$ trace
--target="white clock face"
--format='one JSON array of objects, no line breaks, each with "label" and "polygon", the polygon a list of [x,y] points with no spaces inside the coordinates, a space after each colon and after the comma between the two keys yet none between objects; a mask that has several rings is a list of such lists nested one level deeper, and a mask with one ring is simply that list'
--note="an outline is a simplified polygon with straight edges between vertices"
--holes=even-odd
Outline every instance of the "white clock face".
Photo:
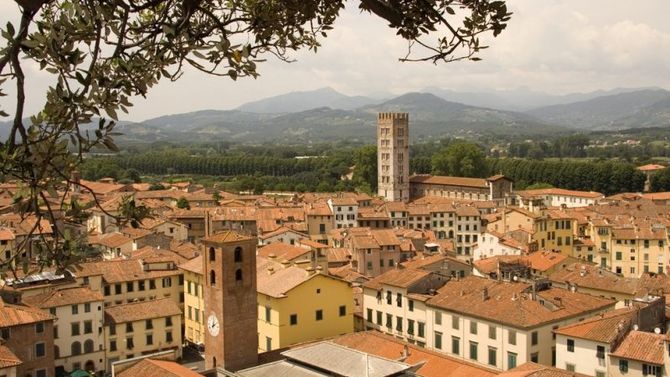
[{"label": "white clock face", "polygon": [[208,330],[211,335],[215,337],[217,336],[220,330],[220,328],[218,320],[215,314],[213,313],[208,317],[207,326]]}]

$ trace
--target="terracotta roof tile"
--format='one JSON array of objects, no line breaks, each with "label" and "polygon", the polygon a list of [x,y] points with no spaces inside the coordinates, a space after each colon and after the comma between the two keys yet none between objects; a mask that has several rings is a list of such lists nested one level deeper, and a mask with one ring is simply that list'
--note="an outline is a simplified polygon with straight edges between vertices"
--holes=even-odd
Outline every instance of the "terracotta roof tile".
[{"label": "terracotta roof tile", "polygon": [[307,254],[311,254],[311,249],[287,244],[280,242],[276,242],[261,247],[257,249],[257,255],[266,258],[270,258],[271,255],[273,255],[279,260],[283,260],[292,261],[296,259],[304,256]]},{"label": "terracotta roof tile", "polygon": [[422,184],[427,184],[451,186],[460,186],[482,188],[488,188],[487,180],[480,178],[454,177],[450,176],[415,175],[410,177],[410,183],[415,184],[419,183]]},{"label": "terracotta roof tile", "polygon": [[25,303],[42,309],[63,306],[67,306],[76,304],[103,301],[104,299],[100,292],[94,291],[87,287],[74,287],[72,288],[65,288],[30,296],[23,297],[23,301]]},{"label": "terracotta roof tile", "polygon": [[413,285],[418,283],[430,276],[432,272],[418,269],[398,269],[400,268],[390,270],[376,277],[364,284],[365,288],[380,290],[384,285],[388,285],[401,288],[408,288]]},{"label": "terracotta roof tile", "polygon": [[497,375],[495,371],[460,360],[407,343],[398,340],[390,336],[374,331],[366,331],[342,335],[330,340],[335,343],[364,352],[389,359],[396,360],[401,357],[404,347],[408,347],[408,355],[404,362],[413,365],[420,365],[415,373],[419,376],[426,377],[491,377]]},{"label": "terracotta roof tile", "polygon": [[156,300],[133,302],[112,306],[105,308],[105,320],[110,323],[120,323],[137,321],[176,315],[181,314],[181,310],[172,298],[161,298]]},{"label": "terracotta roof tile", "polygon": [[198,274],[202,275],[204,270],[203,259],[202,255],[201,255],[194,258],[179,265],[179,268]]},{"label": "terracotta roof tile", "polygon": [[249,240],[253,238],[243,235],[237,232],[233,231],[223,231],[218,233],[217,233],[206,238],[205,241],[215,243],[223,243],[236,242],[244,240]]},{"label": "terracotta roof tile", "polygon": [[501,373],[497,377],[590,377],[587,375],[583,374],[538,364],[530,362],[527,362],[517,367]]},{"label": "terracotta roof tile", "polygon": [[17,357],[8,347],[4,345],[0,345],[0,368],[7,368],[20,365],[22,364],[22,360]]},{"label": "terracotta roof tile", "polygon": [[0,298],[0,327],[8,327],[46,321],[55,319],[55,317],[46,312],[42,311],[42,310],[28,305],[18,304],[17,305],[5,303]]},{"label": "terracotta roof tile", "polygon": [[611,355],[621,358],[635,360],[657,365],[664,365],[664,343],[665,335],[639,331],[631,331],[624,339],[617,348]]},{"label": "terracotta roof tile", "polygon": [[202,377],[202,375],[184,366],[172,361],[144,359],[129,368],[117,373],[117,377]]},{"label": "terracotta roof tile", "polygon": [[623,328],[627,329],[633,318],[637,313],[637,309],[632,307],[627,307],[598,315],[573,324],[561,327],[555,330],[555,333],[572,337],[596,341],[597,342],[609,344],[616,339],[619,333],[618,330],[622,324]]},{"label": "terracotta roof tile", "polygon": [[[595,311],[614,307],[615,301],[557,288],[551,288],[537,292],[538,300],[532,300],[530,292],[530,284],[520,283],[502,282],[471,276],[456,281],[452,280],[439,289],[437,295],[428,301],[429,305],[444,309],[509,325],[518,328],[532,328],[546,323],[581,315],[587,315]],[[483,294],[485,288],[488,298],[484,301]],[[548,306],[549,302],[555,309]],[[546,302],[541,304],[540,299]]]}]

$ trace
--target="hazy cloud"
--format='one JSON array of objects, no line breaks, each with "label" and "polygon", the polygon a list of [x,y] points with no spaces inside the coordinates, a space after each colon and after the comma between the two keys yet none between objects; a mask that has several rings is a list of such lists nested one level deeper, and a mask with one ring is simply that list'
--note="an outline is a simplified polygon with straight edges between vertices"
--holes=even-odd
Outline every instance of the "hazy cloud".
[{"label": "hazy cloud", "polygon": [[[302,51],[293,55],[298,62],[289,64],[271,60],[259,66],[261,77],[233,82],[224,78],[215,78],[190,70],[176,83],[165,82],[154,88],[147,99],[137,99],[129,118],[137,120],[164,114],[211,108],[220,109],[232,108],[248,101],[296,90],[308,90],[329,86],[349,95],[365,95],[373,93],[401,93],[433,86],[462,91],[527,88],[556,94],[622,87],[658,86],[670,89],[670,23],[665,19],[670,12],[670,2],[666,0],[651,0],[636,2],[617,0],[508,0],[508,6],[515,13],[506,32],[496,39],[486,40],[492,46],[482,54],[483,61],[450,63],[436,66],[429,63],[399,63],[397,59],[405,54],[407,45],[382,21],[372,16],[359,13],[355,2],[350,4],[317,54]],[[47,77],[32,67],[28,84],[30,89],[29,110],[35,111],[42,100]],[[0,23],[15,18],[16,6],[10,1],[0,2]],[[3,100],[2,105],[6,109],[9,100]]]}]

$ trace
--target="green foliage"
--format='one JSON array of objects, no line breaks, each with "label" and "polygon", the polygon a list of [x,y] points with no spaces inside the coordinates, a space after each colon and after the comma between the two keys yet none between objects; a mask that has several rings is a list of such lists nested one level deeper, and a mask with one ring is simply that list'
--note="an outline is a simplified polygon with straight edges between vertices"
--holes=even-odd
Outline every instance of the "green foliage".
[{"label": "green foliage", "polygon": [[457,142],[451,144],[433,156],[432,161],[432,173],[436,175],[462,176],[467,177],[479,177],[483,176],[487,173],[485,156],[478,146],[474,144],[466,142]]},{"label": "green foliage", "polygon": [[180,197],[177,202],[177,208],[184,209],[190,209],[190,205],[188,201],[185,197]]},{"label": "green foliage", "polygon": [[659,171],[652,175],[651,180],[651,192],[661,192],[670,191],[670,168],[666,168]]},{"label": "green foliage", "polygon": [[353,182],[356,187],[363,192],[372,193],[377,192],[378,179],[377,174],[378,170],[377,151],[377,146],[369,145],[357,149],[354,154],[354,163]]},{"label": "green foliage", "polygon": [[527,186],[524,188],[527,190],[543,189],[554,188],[554,186],[550,184],[546,183],[538,182],[540,183],[534,183]]},{"label": "green foliage", "polygon": [[134,183],[141,183],[141,179],[139,171],[135,169],[131,168],[132,169],[127,169],[124,174],[124,178],[129,180],[133,182]]},{"label": "green foliage", "polygon": [[515,180],[515,187],[520,190],[530,184],[541,182],[566,189],[601,192],[607,195],[622,192],[639,192],[643,189],[645,178],[644,174],[638,171],[634,165],[625,162],[611,161],[538,161],[519,159],[496,159],[488,161],[489,169],[489,174],[501,173]]}]

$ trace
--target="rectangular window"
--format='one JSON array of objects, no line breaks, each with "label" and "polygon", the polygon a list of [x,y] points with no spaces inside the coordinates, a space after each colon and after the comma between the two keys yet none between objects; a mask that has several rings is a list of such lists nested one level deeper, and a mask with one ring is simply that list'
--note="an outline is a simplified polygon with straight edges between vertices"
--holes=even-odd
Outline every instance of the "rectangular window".
[{"label": "rectangular window", "polygon": [[488,326],[489,334],[489,339],[491,339],[495,340],[497,336],[497,330],[495,326],[491,325]]},{"label": "rectangular window", "polygon": [[84,334],[89,334],[93,333],[92,322],[93,321],[84,321]]},{"label": "rectangular window", "polygon": [[[153,323],[151,319],[149,319],[145,321],[145,329],[148,330],[153,329]],[[197,317],[196,320],[197,322]],[[196,312],[197,314],[197,311]]]},{"label": "rectangular window", "polygon": [[567,351],[570,352],[574,352],[574,340],[572,339],[567,339]]},{"label": "rectangular window", "polygon": [[116,340],[111,340],[110,343],[110,351],[112,351],[112,352],[117,350],[117,347]]},{"label": "rectangular window", "polygon": [[392,318],[393,318],[391,314],[386,314],[386,326],[389,331],[392,329]]},{"label": "rectangular window", "polygon": [[266,306],[265,309],[265,321],[267,322],[271,322],[271,308]]},{"label": "rectangular window", "polygon": [[460,338],[452,336],[452,353],[456,355],[459,355],[460,353]]},{"label": "rectangular window", "polygon": [[507,355],[507,369],[511,369],[516,367],[517,365],[517,354],[512,352],[508,352]]},{"label": "rectangular window", "polygon": [[414,320],[408,319],[408,323],[407,332],[409,334],[414,334]]},{"label": "rectangular window", "polygon": [[77,315],[78,313],[78,305],[72,305],[71,307],[72,313],[73,315]]},{"label": "rectangular window", "polygon": [[627,373],[628,371],[628,360],[622,359],[620,359],[619,362],[619,371],[623,373]]},{"label": "rectangular window", "polygon": [[130,281],[132,282],[127,282],[126,285],[126,291],[129,292],[133,292],[134,290],[134,282]]},{"label": "rectangular window", "polygon": [[346,316],[346,305],[343,305],[339,306],[339,316],[342,317]]},{"label": "rectangular window", "polygon": [[478,343],[476,342],[472,342],[472,340],[469,344],[470,358],[472,360],[478,360]]},{"label": "rectangular window", "polygon": [[442,333],[438,332],[435,332],[434,337],[434,348],[440,350],[442,349]]},{"label": "rectangular window", "polygon": [[35,324],[35,332],[39,334],[44,332],[44,322],[39,322]]},{"label": "rectangular window", "polygon": [[46,355],[46,347],[44,342],[40,342],[35,344],[35,357],[38,358],[45,357]]},{"label": "rectangular window", "polygon": [[366,311],[367,315],[366,317],[368,322],[372,323],[373,319],[373,310],[369,308]]},{"label": "rectangular window", "polygon": [[401,293],[397,293],[396,297],[396,301],[397,307],[402,307],[402,295]]},{"label": "rectangular window", "polygon": [[126,332],[133,332],[133,324],[131,322],[127,322],[129,323],[126,323]]},{"label": "rectangular window", "polygon": [[488,364],[492,366],[496,366],[497,364],[497,349],[492,347],[489,347],[488,350]]},{"label": "rectangular window", "polygon": [[146,334],[146,344],[149,345],[153,345],[153,335],[151,334]]},{"label": "rectangular window", "polygon": [[[144,291],[145,289],[145,281],[143,280],[139,280],[138,283],[138,291]],[[191,292],[189,288],[189,290],[189,295]],[[189,287],[190,289],[190,286]]]},{"label": "rectangular window", "polygon": [[575,372],[575,366],[574,364],[566,363],[566,367],[565,369],[570,372]]},{"label": "rectangular window", "polygon": [[115,284],[115,294],[119,295],[120,294],[122,293],[122,288],[121,284]]},{"label": "rectangular window", "polygon": [[323,320],[323,310],[319,309],[320,310],[316,310],[315,315],[315,317],[316,321],[320,321]]},{"label": "rectangular window", "polygon": [[155,279],[151,279],[153,280],[149,280],[149,289],[152,290],[156,289],[156,283]]},{"label": "rectangular window", "polygon": [[530,358],[531,362],[538,363],[539,357],[539,353],[537,352],[530,354]]},{"label": "rectangular window", "polygon": [[77,323],[71,323],[71,334],[72,336],[76,336],[80,335],[80,325],[77,321]]},{"label": "rectangular window", "polygon": [[516,345],[516,331],[512,330],[508,330],[508,343],[511,345]]},{"label": "rectangular window", "polygon": [[414,301],[412,300],[408,300],[408,310],[411,312],[413,312],[414,308]]},{"label": "rectangular window", "polygon": [[537,345],[538,343],[538,333],[537,331],[533,331],[531,334],[531,345]]},{"label": "rectangular window", "polygon": [[383,313],[380,311],[376,311],[376,324],[381,326],[382,325],[382,321]]},{"label": "rectangular window", "polygon": [[458,330],[459,328],[459,317],[454,315],[452,315],[452,329]]},{"label": "rectangular window", "polygon": [[172,331],[167,331],[166,334],[166,341],[167,343],[171,343],[173,340]]},{"label": "rectangular window", "polygon": [[597,348],[597,352],[596,357],[599,359],[604,359],[605,357],[605,347],[603,346],[598,345]]},{"label": "rectangular window", "polygon": [[421,322],[418,322],[418,335],[420,338],[424,338],[425,334],[425,323]]},{"label": "rectangular window", "polygon": [[402,317],[398,316],[396,318],[396,330],[400,332],[404,331],[403,330],[403,322]]},{"label": "rectangular window", "polygon": [[470,333],[473,334],[477,334],[477,322],[475,321],[470,320]]},{"label": "rectangular window", "polygon": [[110,335],[116,335],[116,325],[112,324],[110,324],[109,328],[110,332]]},{"label": "rectangular window", "polygon": [[435,312],[435,316],[434,323],[437,325],[441,325],[442,323],[442,313],[440,312]]},{"label": "rectangular window", "polygon": [[132,337],[127,337],[126,340],[126,348],[129,349],[133,349],[134,347],[134,342]]},{"label": "rectangular window", "polygon": [[290,317],[290,325],[297,325],[298,321],[298,319],[297,314],[291,314]]}]

